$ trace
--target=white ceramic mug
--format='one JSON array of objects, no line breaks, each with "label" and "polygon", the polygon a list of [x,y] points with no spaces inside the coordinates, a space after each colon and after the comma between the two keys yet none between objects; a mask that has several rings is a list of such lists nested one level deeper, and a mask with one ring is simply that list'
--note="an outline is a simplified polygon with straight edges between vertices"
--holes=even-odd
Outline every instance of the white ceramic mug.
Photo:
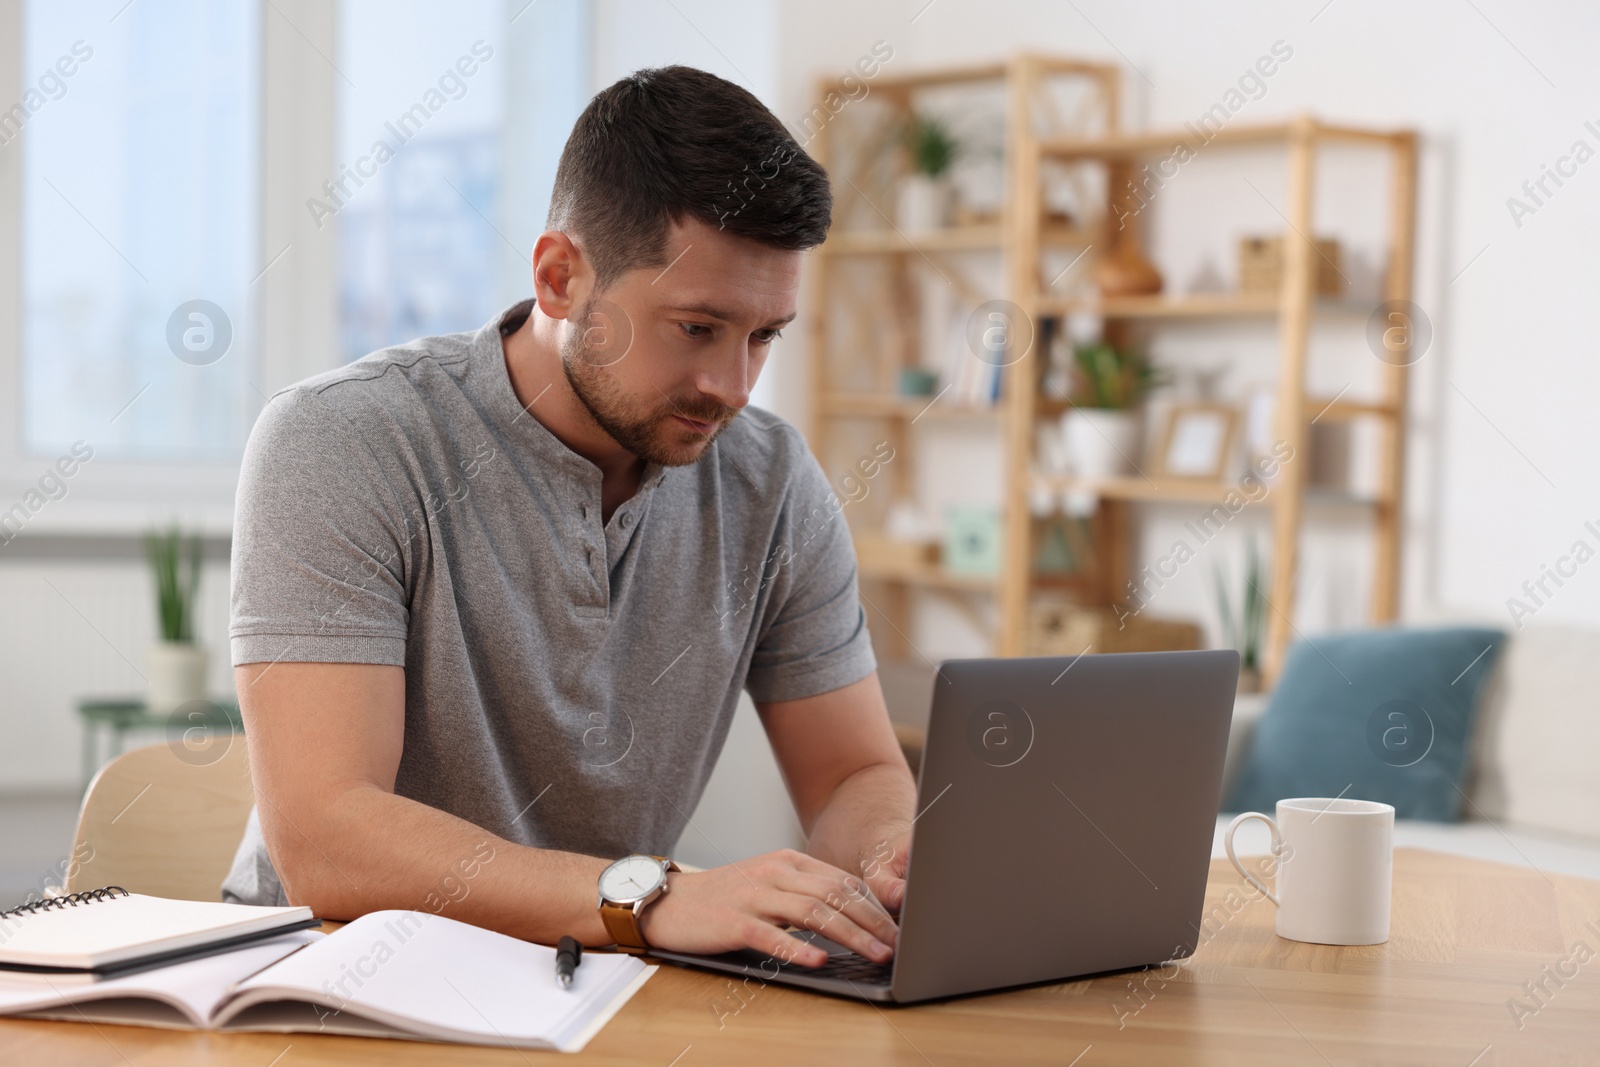
[{"label": "white ceramic mug", "polygon": [[[1395,809],[1386,803],[1340,798],[1298,798],[1278,800],[1275,819],[1258,812],[1242,813],[1231,822],[1224,836],[1225,851],[1240,874],[1277,906],[1276,931],[1279,936],[1298,941],[1336,945],[1367,945],[1384,943],[1389,937],[1392,878],[1392,846]],[[1273,854],[1278,858],[1275,894],[1242,865],[1233,848],[1236,829],[1248,819],[1260,819],[1271,828]]]}]

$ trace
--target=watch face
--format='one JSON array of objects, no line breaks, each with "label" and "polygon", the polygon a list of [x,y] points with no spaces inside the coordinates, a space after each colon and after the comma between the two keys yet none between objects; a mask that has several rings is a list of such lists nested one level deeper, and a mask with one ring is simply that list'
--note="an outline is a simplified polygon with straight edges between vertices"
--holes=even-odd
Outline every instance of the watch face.
[{"label": "watch face", "polygon": [[658,887],[666,876],[661,863],[651,857],[643,855],[632,855],[616,861],[603,872],[599,881],[599,892],[608,900],[618,903],[629,903],[643,899]]}]

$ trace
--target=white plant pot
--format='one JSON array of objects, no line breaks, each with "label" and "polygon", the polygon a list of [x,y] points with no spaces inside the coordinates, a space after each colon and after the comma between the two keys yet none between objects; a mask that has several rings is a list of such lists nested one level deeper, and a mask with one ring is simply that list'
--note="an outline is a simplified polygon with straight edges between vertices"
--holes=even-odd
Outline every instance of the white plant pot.
[{"label": "white plant pot", "polygon": [[1042,421],[1036,425],[1035,438],[1035,467],[1045,476],[1064,476],[1073,473],[1061,422]]},{"label": "white plant pot", "polygon": [[947,177],[935,178],[919,173],[913,173],[902,178],[898,187],[896,204],[897,226],[904,232],[925,232],[949,225],[954,207],[954,187]]},{"label": "white plant pot", "polygon": [[1062,430],[1067,458],[1074,474],[1082,479],[1099,479],[1119,477],[1134,473],[1140,457],[1141,423],[1137,411],[1085,408],[1069,409],[1062,417]]},{"label": "white plant pot", "polygon": [[149,646],[146,657],[148,689],[147,707],[154,714],[169,714],[188,702],[206,699],[207,651],[193,644],[162,641]]}]

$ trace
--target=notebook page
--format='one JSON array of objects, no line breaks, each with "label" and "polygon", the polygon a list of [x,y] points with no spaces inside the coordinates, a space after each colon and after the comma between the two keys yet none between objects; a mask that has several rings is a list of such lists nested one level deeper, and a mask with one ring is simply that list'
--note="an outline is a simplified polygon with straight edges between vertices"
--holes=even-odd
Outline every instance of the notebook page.
[{"label": "notebook page", "polygon": [[0,981],[0,1015],[29,1013],[36,1017],[187,1028],[207,1028],[215,1007],[230,995],[229,986],[310,943],[329,936],[310,930],[293,932],[236,950],[89,985],[55,986],[35,980],[22,983]]},{"label": "notebook page", "polygon": [[153,952],[192,947],[313,917],[309,907],[263,907],[219,902],[178,900],[132,893],[19,916],[0,917],[0,963],[89,968],[132,960]]},{"label": "notebook page", "polygon": [[554,950],[443,917],[408,911],[379,911],[361,917],[319,943],[287,959],[240,985],[237,999],[218,1011],[218,1025],[228,1028],[237,1016],[242,1028],[254,1021],[243,1013],[252,1005],[282,999],[305,999],[322,1005],[320,1029],[339,1032],[341,1015],[383,1024],[426,1039],[537,1048],[566,1047],[589,1038],[588,1025],[596,1016],[610,1012],[636,988],[635,980],[654,971],[636,958],[620,954],[585,953],[571,989],[561,989],[554,980]]}]

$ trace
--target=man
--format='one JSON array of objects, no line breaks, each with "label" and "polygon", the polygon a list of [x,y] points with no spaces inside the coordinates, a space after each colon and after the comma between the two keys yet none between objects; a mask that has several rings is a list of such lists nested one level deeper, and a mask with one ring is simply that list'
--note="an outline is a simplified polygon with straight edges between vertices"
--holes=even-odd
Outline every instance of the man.
[{"label": "man", "polygon": [[[547,944],[568,933],[591,945],[712,952],[748,947],[816,966],[826,957],[784,931],[809,926],[877,961],[892,956],[915,788],[889,725],[855,583],[855,562],[840,502],[794,427],[746,402],[774,341],[794,315],[803,252],[824,240],[832,212],[828,177],[751,94],[708,73],[677,66],[637,72],[597,95],[578,121],[559,162],[547,227],[532,251],[534,295],[476,331],[398,345],[278,392],[264,410],[247,445],[236,511],[231,644],[258,802],[224,889],[225,900],[303,904],[333,920],[391,907],[432,911]],[[683,872],[659,860],[682,833],[723,744],[741,688],[752,694],[808,839],[806,853],[785,850],[701,872]]]}]

